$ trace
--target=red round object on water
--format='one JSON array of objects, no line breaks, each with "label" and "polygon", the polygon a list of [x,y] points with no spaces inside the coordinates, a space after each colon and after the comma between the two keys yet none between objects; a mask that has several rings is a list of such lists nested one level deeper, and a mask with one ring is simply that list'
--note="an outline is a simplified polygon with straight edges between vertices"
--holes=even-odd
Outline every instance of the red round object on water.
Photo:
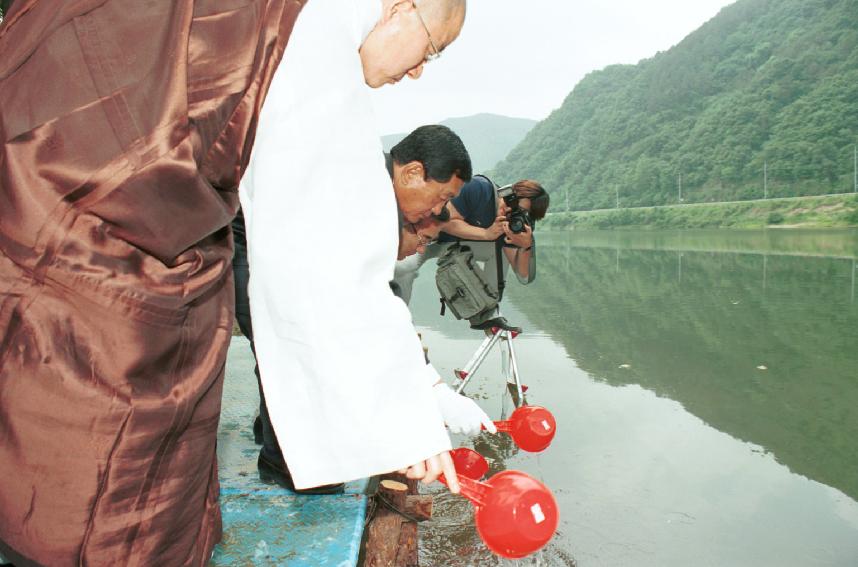
[{"label": "red round object on water", "polygon": [[488,472],[489,466],[484,457],[477,452],[471,449],[462,447],[454,449],[450,451],[454,466],[458,475],[467,477],[476,480],[480,479]]},{"label": "red round object on water", "polygon": [[509,432],[517,446],[528,452],[539,452],[547,448],[551,443],[556,432],[556,422],[550,411],[543,407],[526,405],[518,408],[514,411],[503,430]]},{"label": "red round object on water", "polygon": [[482,485],[487,488],[482,495],[482,503],[477,505],[475,513],[475,523],[481,538],[491,551],[506,558],[522,558],[540,549],[549,541],[556,531],[559,520],[559,514],[557,504],[551,491],[539,481],[520,471],[504,471],[494,476]]}]

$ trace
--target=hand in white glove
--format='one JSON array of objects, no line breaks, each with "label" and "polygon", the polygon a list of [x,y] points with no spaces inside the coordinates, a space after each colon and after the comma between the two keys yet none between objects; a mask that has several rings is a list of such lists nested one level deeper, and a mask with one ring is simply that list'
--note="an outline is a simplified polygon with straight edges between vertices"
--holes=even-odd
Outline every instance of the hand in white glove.
[{"label": "hand in white glove", "polygon": [[492,421],[484,411],[471,399],[456,393],[445,383],[440,382],[432,387],[440,410],[446,424],[451,432],[472,435],[479,433],[481,426],[485,426],[486,430],[492,433],[498,432]]}]

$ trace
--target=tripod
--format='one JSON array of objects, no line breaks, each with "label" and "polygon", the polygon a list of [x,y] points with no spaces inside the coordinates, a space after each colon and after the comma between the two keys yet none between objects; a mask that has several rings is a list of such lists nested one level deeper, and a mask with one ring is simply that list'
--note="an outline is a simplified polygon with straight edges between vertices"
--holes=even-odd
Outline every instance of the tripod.
[{"label": "tripod", "polygon": [[454,374],[462,381],[456,390],[460,395],[468,383],[494,346],[500,344],[502,352],[502,370],[516,409],[525,404],[524,393],[528,389],[520,381],[513,340],[519,333],[497,327],[493,327],[488,335],[477,349],[463,369],[454,369]]}]

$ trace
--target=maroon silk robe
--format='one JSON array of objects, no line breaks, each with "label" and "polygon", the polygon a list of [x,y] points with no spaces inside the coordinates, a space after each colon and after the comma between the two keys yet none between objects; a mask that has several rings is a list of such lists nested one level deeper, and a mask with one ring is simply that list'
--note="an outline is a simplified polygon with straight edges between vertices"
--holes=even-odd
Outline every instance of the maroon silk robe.
[{"label": "maroon silk robe", "polygon": [[304,0],[17,0],[0,29],[0,388],[0,552],[18,565],[205,565],[221,534],[215,449],[226,351],[232,326],[231,236],[227,227],[237,208],[237,183],[248,160],[257,116],[268,86]]}]

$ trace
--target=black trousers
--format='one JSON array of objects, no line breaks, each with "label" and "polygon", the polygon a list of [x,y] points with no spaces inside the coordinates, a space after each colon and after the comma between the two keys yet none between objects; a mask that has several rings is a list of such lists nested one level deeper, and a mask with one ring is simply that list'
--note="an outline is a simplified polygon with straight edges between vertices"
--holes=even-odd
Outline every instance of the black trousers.
[{"label": "black trousers", "polygon": [[[235,288],[235,316],[242,334],[250,341],[250,345],[255,357],[255,347],[253,339],[252,322],[248,294],[249,266],[243,216],[241,212],[232,222],[235,239],[233,265]],[[284,459],[275,433],[271,424],[261,383],[258,362],[254,369],[258,385],[260,401],[259,410],[262,425],[263,441],[262,454],[270,461],[277,463],[283,463]]]}]

